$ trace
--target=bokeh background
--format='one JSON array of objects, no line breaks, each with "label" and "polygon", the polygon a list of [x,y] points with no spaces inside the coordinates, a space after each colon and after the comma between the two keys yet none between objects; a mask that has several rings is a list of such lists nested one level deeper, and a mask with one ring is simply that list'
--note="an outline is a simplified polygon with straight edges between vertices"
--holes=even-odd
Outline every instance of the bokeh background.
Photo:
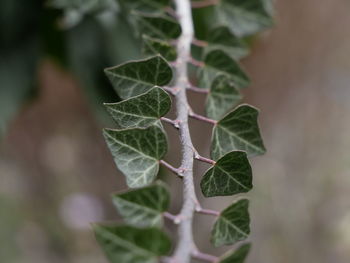
[{"label": "bokeh background", "polygon": [[[86,1],[83,9],[80,1],[53,0],[53,6],[38,0],[0,0],[0,228],[0,261],[8,263],[107,263],[94,238],[90,226],[91,222],[107,220],[120,221],[110,199],[110,193],[126,188],[124,178],[116,168],[101,135],[101,128],[114,126],[101,106],[102,102],[113,102],[119,100],[103,75],[102,68],[140,57],[139,44],[123,13],[119,13],[114,1]],[[252,159],[255,187],[251,194],[251,209],[253,250],[248,259],[248,263],[311,263],[350,263],[350,66],[350,2],[346,0],[276,0],[274,6],[275,26],[252,40],[252,54],[242,61],[254,84],[245,91],[244,101],[261,109],[260,124],[268,151],[266,155]],[[210,246],[208,239],[213,218],[197,215],[195,227],[196,242],[201,249],[218,255],[228,248],[215,249]],[[194,143],[203,155],[208,155],[210,126],[194,121],[190,123]],[[173,194],[172,212],[176,213],[181,205],[181,181],[163,172],[161,176],[170,183]],[[171,144],[167,159],[175,165],[179,163],[179,146],[175,131],[168,129]],[[205,199],[197,192],[204,206],[219,210],[233,201],[233,197]],[[203,113],[204,96],[191,94],[190,100],[197,112]],[[207,165],[196,164],[197,185]],[[199,22],[208,14],[197,11],[195,15]],[[175,229],[169,224],[168,232],[176,237]]]}]

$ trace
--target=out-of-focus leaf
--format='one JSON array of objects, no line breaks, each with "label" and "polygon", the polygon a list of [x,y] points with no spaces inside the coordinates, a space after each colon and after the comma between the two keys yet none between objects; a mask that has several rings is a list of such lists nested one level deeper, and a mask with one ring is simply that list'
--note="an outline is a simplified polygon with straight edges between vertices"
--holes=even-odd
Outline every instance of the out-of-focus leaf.
[{"label": "out-of-focus leaf", "polygon": [[217,120],[221,118],[231,109],[238,104],[238,102],[242,99],[242,95],[240,93],[238,89],[236,89],[232,82],[227,79],[227,77],[221,75],[216,77],[213,82],[211,86],[210,91],[207,97],[206,106],[206,114],[209,118]]},{"label": "out-of-focus leaf", "polygon": [[211,149],[211,155],[214,160],[216,160],[233,150],[245,151],[248,156],[262,155],[266,151],[261,137],[257,121],[258,113],[257,109],[249,105],[244,104],[238,107],[227,115],[216,124],[213,130]]},{"label": "out-of-focus leaf", "polygon": [[146,128],[156,123],[163,116],[168,113],[171,107],[171,100],[169,95],[162,89],[158,87],[154,87],[145,93],[117,103],[106,103],[104,104],[111,115],[120,128]]},{"label": "out-of-focus leaf", "polygon": [[179,37],[181,33],[181,28],[177,21],[171,17],[167,15],[161,14],[146,14],[138,12],[133,12],[133,19],[135,19],[135,24],[139,33],[142,34],[146,34],[151,37],[166,40],[175,39]]},{"label": "out-of-focus leaf", "polygon": [[239,59],[249,54],[249,49],[247,45],[239,38],[232,34],[228,27],[224,26],[218,26],[209,31],[207,39],[208,45],[205,49],[205,53],[209,53],[212,50],[218,49],[222,50],[235,59]]},{"label": "out-of-focus leaf", "polygon": [[143,53],[146,55],[154,55],[159,54],[163,56],[167,61],[172,61],[176,60],[177,56],[177,53],[175,47],[168,42],[163,40],[152,38],[146,35],[143,35]]},{"label": "out-of-focus leaf", "polygon": [[207,197],[232,195],[236,194],[250,191],[252,188],[252,172],[247,156],[245,152],[238,151],[234,151],[228,153],[219,159],[213,167],[212,167],[206,172],[201,181],[201,187],[203,194]]},{"label": "out-of-focus leaf", "polygon": [[0,66],[0,103],[1,107],[0,116],[0,137],[4,134],[10,121],[11,121],[22,106],[35,92],[36,72],[37,62],[39,54],[39,47],[36,40],[27,40],[28,42],[24,45],[6,53],[1,53]]},{"label": "out-of-focus leaf", "polygon": [[86,15],[98,15],[104,13],[109,13],[113,14],[117,13],[118,9],[117,0],[50,0],[49,5],[55,8],[64,10],[64,14],[61,20],[61,25],[67,28],[71,28],[77,25],[81,22]]},{"label": "out-of-focus leaf", "polygon": [[157,126],[152,126],[146,129],[130,129],[120,130],[104,129],[104,136],[108,146],[114,158],[114,160],[117,166],[123,173],[126,177],[128,186],[132,188],[145,186],[154,181],[159,169],[159,160],[163,158],[167,151],[167,139],[163,129]]},{"label": "out-of-focus leaf", "polygon": [[238,63],[234,60],[231,57],[221,50],[213,50],[206,55],[204,59],[204,66],[200,69],[199,74],[199,78],[200,84],[198,85],[202,88],[209,89],[214,81],[219,75],[223,75],[230,81],[238,88],[244,88],[248,86],[250,81],[248,77],[240,67]]},{"label": "out-of-focus leaf", "polygon": [[147,91],[155,86],[163,86],[167,84],[171,81],[172,77],[172,69],[164,59],[160,56],[156,56],[141,60],[129,62],[124,64],[109,68],[105,69],[105,72],[119,96],[124,99],[141,94]]},{"label": "out-of-focus leaf", "polygon": [[250,250],[252,244],[248,243],[240,246],[238,249],[230,251],[221,257],[218,263],[243,263],[245,260]]},{"label": "out-of-focus leaf", "polygon": [[162,182],[158,182],[153,185],[147,187],[118,194],[113,194],[113,201],[119,212],[127,223],[130,224],[142,227],[149,226],[162,226],[163,222],[163,217],[162,213],[165,212],[169,205],[170,199],[170,195],[165,185]]},{"label": "out-of-focus leaf", "polygon": [[234,33],[238,36],[242,36],[251,35],[256,33],[273,25],[273,22],[272,18],[266,9],[265,0],[220,0],[218,4],[215,7],[216,19],[218,24],[227,26]]},{"label": "out-of-focus leaf", "polygon": [[124,225],[125,226],[107,225],[94,225],[94,230],[96,238],[102,248],[105,252],[111,263],[156,263],[159,261],[159,257],[167,255],[170,251],[171,245],[169,237],[157,228],[146,228],[142,229]]},{"label": "out-of-focus leaf", "polygon": [[250,232],[250,219],[248,209],[249,201],[245,198],[234,203],[220,213],[220,215],[214,225],[211,235],[211,241],[215,247],[226,245],[231,245],[239,241],[243,240],[247,238]]}]

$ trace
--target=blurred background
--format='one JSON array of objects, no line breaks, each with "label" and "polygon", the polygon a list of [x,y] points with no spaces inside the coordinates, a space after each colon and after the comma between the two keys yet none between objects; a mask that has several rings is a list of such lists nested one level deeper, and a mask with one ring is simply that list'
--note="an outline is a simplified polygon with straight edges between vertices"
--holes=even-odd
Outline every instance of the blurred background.
[{"label": "blurred background", "polygon": [[[114,0],[86,1],[54,0],[50,4],[39,0],[1,0],[0,7],[0,260],[7,263],[107,263],[94,238],[89,223],[104,220],[120,221],[110,199],[110,193],[127,188],[124,178],[116,168],[101,135],[101,127],[114,127],[102,106],[102,102],[114,102],[119,100],[103,74],[102,68],[140,57],[140,45],[127,22],[127,17],[119,9]],[[350,2],[346,0],[276,0],[274,6],[275,26],[251,40],[253,53],[242,61],[254,84],[245,91],[244,101],[261,109],[260,124],[268,151],[266,155],[252,159],[255,187],[251,194],[252,241],[253,249],[247,263],[311,263],[350,263],[350,87]],[[198,214],[195,226],[196,242],[202,250],[218,255],[229,248],[214,249],[209,243],[210,226],[214,219]],[[208,156],[210,126],[193,121],[191,126],[194,143],[203,155]],[[161,176],[171,184],[173,195],[171,211],[175,213],[181,208],[181,181],[163,172]],[[167,129],[172,142],[166,159],[176,166],[179,162],[179,145],[175,130]],[[205,207],[220,210],[233,201],[233,197],[204,199],[198,190],[198,195]],[[207,14],[205,10],[195,12],[198,36],[202,37]],[[197,112],[204,113],[204,96],[190,94],[190,101]],[[207,165],[195,164],[197,185]],[[168,231],[176,237],[176,230],[169,224]]]}]

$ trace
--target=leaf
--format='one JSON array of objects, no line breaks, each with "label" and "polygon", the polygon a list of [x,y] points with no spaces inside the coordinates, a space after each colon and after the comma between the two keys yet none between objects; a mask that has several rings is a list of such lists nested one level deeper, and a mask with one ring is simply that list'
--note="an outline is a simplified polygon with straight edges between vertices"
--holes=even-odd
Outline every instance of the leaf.
[{"label": "leaf", "polygon": [[250,250],[251,246],[252,245],[248,243],[242,245],[235,251],[230,251],[227,253],[221,258],[220,259],[218,263],[243,263],[245,260]]},{"label": "leaf", "polygon": [[221,118],[231,109],[242,99],[242,95],[240,93],[230,81],[226,77],[221,75],[215,78],[211,86],[211,88],[206,101],[206,114],[209,118],[217,120]]},{"label": "leaf", "polygon": [[215,161],[227,153],[236,150],[245,151],[248,156],[262,155],[266,151],[261,137],[257,121],[258,113],[257,109],[249,105],[244,104],[238,107],[227,115],[216,124],[213,130],[211,149],[211,156]]},{"label": "leaf", "polygon": [[130,9],[145,12],[161,12],[165,7],[170,6],[170,0],[121,0],[122,3]]},{"label": "leaf", "polygon": [[245,152],[237,151],[232,152],[228,153],[219,159],[214,166],[209,169],[205,174],[201,181],[201,188],[203,193],[205,197],[220,196],[224,196],[247,192],[252,189],[252,171],[247,156]]},{"label": "leaf", "polygon": [[156,184],[143,188],[123,193],[113,195],[112,199],[119,212],[123,217],[126,222],[133,225],[142,227],[149,226],[161,226],[163,223],[163,212],[165,212],[169,205],[170,200],[170,196],[168,191],[164,184],[158,181]]},{"label": "leaf", "polygon": [[175,61],[177,57],[177,53],[175,47],[170,44],[166,41],[158,39],[152,38],[146,35],[143,35],[143,53],[147,55],[154,55],[159,54],[163,56],[167,61]]},{"label": "leaf", "polygon": [[250,219],[248,209],[249,201],[245,198],[234,203],[224,210],[221,213],[214,225],[211,235],[211,241],[215,247],[226,245],[231,245],[239,241],[243,240],[247,238],[250,232]]},{"label": "leaf", "polygon": [[165,91],[158,87],[154,87],[145,93],[117,103],[106,103],[104,104],[109,112],[120,128],[146,128],[158,122],[161,117],[168,113],[171,107],[171,100],[169,95]]},{"label": "leaf", "polygon": [[209,89],[214,80],[220,75],[225,76],[230,81],[238,88],[244,88],[248,86],[250,81],[248,77],[240,67],[239,64],[228,55],[224,52],[220,50],[213,50],[206,55],[204,61],[204,66],[200,70],[199,75],[200,87],[204,88]]},{"label": "leaf", "polygon": [[93,225],[96,238],[98,242],[104,251],[111,263],[158,263],[158,257],[166,255],[170,252],[171,245],[169,237],[157,228],[149,228],[141,229],[129,226],[103,225]]},{"label": "leaf", "polygon": [[123,173],[126,177],[128,186],[132,188],[141,187],[148,185],[155,179],[159,169],[159,160],[163,158],[167,151],[167,139],[163,130],[157,126],[152,126],[146,129],[130,129],[120,130],[104,129],[103,133],[108,146],[114,158],[114,160],[117,166]]},{"label": "leaf", "polygon": [[167,15],[161,14],[147,14],[139,12],[133,12],[133,17],[135,20],[135,24],[139,32],[143,34],[146,32],[151,37],[160,39],[165,40],[175,39],[179,37],[181,33],[181,28],[176,20]]},{"label": "leaf", "polygon": [[114,88],[121,98],[126,99],[143,93],[155,86],[163,86],[167,84],[171,81],[172,77],[172,70],[166,61],[162,57],[158,55],[147,59],[129,62],[118,66],[105,69],[106,74],[112,84]]},{"label": "leaf", "polygon": [[208,37],[207,39],[208,45],[205,49],[205,53],[209,53],[212,50],[219,49],[225,52],[233,58],[235,59],[239,59],[249,54],[249,49],[247,45],[240,39],[233,34],[231,32],[228,27],[224,26],[218,26],[209,31]]},{"label": "leaf", "polygon": [[238,36],[252,35],[273,25],[273,21],[271,15],[266,11],[264,0],[221,0],[215,7],[217,23],[229,27],[232,32]]}]

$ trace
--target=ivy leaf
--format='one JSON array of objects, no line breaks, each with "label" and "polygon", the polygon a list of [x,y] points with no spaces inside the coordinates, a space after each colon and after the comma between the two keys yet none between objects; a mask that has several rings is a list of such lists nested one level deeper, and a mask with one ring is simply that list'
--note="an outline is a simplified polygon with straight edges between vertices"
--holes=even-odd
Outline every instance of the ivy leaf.
[{"label": "ivy leaf", "polygon": [[221,213],[214,225],[211,235],[211,241],[215,247],[226,245],[231,245],[239,241],[243,240],[247,238],[250,232],[250,219],[248,209],[249,201],[245,198],[234,203],[224,210]]},{"label": "ivy leaf", "polygon": [[96,238],[98,242],[104,251],[111,263],[157,263],[160,256],[168,255],[171,245],[169,237],[157,228],[147,228],[141,229],[130,226],[102,225],[93,225]]},{"label": "ivy leaf", "polygon": [[215,78],[211,86],[210,92],[207,97],[206,106],[206,114],[209,118],[217,120],[221,118],[231,109],[242,99],[242,95],[240,93],[230,81],[226,77],[221,75]]},{"label": "ivy leaf", "polygon": [[261,137],[257,121],[258,113],[257,109],[249,105],[244,104],[238,107],[227,115],[216,124],[213,130],[211,149],[211,156],[215,161],[230,151],[235,150],[245,151],[248,156],[262,155],[266,151]]},{"label": "ivy leaf", "polygon": [[138,12],[133,12],[134,17],[136,26],[137,26],[138,32],[142,33],[146,32],[151,37],[160,39],[165,40],[175,39],[179,37],[181,33],[181,28],[177,21],[167,15],[161,14],[146,14]]},{"label": "ivy leaf", "polygon": [[145,93],[117,103],[106,103],[104,104],[109,112],[120,128],[146,128],[158,122],[161,117],[168,113],[171,107],[171,100],[169,95],[165,91],[158,87],[154,87]]},{"label": "ivy leaf", "polygon": [[235,251],[230,251],[223,256],[219,261],[218,263],[243,263],[245,260],[250,250],[251,246],[251,244],[247,243],[248,244],[244,244],[241,246]]},{"label": "ivy leaf", "polygon": [[228,153],[219,159],[214,166],[209,169],[205,174],[201,181],[201,188],[203,193],[205,197],[220,196],[224,196],[247,192],[252,189],[252,171],[247,156],[245,152],[237,151],[232,152]]},{"label": "ivy leaf", "polygon": [[249,51],[248,46],[239,38],[232,34],[228,27],[224,26],[218,26],[209,31],[208,37],[207,39],[208,45],[205,49],[205,54],[212,50],[219,49],[225,52],[233,58],[235,59],[239,59],[247,55],[248,55]]},{"label": "ivy leaf", "polygon": [[167,84],[171,81],[172,77],[172,70],[166,61],[162,57],[158,55],[147,59],[129,62],[121,65],[105,69],[106,74],[119,96],[124,99],[144,93],[150,89],[155,86],[163,86]]},{"label": "ivy leaf", "polygon": [[158,39],[152,38],[146,35],[143,35],[143,53],[147,55],[154,55],[159,54],[163,56],[167,61],[175,61],[177,57],[177,53],[175,47],[170,44],[166,41]]},{"label": "ivy leaf", "polygon": [[204,88],[209,89],[211,85],[215,78],[221,75],[225,76],[230,81],[238,88],[244,88],[248,86],[250,81],[248,77],[245,73],[240,67],[239,64],[223,51],[221,50],[213,50],[206,55],[204,61],[204,66],[200,69],[199,78],[200,83],[200,87]]},{"label": "ivy leaf", "polygon": [[156,184],[143,188],[123,193],[113,195],[112,199],[119,212],[123,217],[126,222],[133,225],[142,227],[149,226],[161,226],[163,223],[163,217],[162,213],[165,212],[169,205],[170,200],[170,196],[168,191],[164,184],[158,181]]},{"label": "ivy leaf", "polygon": [[161,10],[170,5],[170,0],[121,0],[122,3],[130,9],[145,12],[161,12]]},{"label": "ivy leaf", "polygon": [[273,25],[273,21],[272,18],[265,8],[264,0],[221,0],[215,7],[216,18],[219,24],[229,27],[232,32],[238,36],[242,36],[251,35],[256,33]]},{"label": "ivy leaf", "polygon": [[155,179],[159,169],[159,160],[163,158],[167,151],[167,139],[163,130],[157,126],[152,126],[146,129],[130,129],[120,130],[104,129],[103,133],[107,144],[114,158],[114,160],[117,166],[123,173],[126,177],[128,186],[132,188],[141,187],[148,185]]}]

